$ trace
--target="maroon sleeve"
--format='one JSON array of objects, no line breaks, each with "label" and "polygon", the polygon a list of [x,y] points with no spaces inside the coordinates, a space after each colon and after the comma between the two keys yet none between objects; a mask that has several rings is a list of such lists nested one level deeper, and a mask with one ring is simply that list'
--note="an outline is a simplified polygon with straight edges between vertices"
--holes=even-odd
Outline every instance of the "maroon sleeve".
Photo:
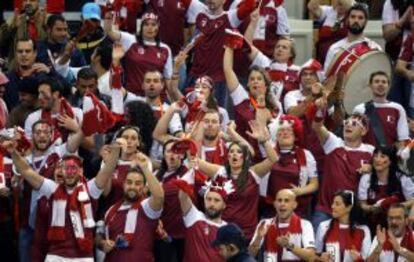
[{"label": "maroon sleeve", "polygon": [[48,247],[47,232],[49,224],[49,217],[50,209],[46,197],[42,197],[38,202],[37,214],[32,246],[31,255],[32,255],[31,260],[33,262],[40,262],[44,261],[47,253]]},{"label": "maroon sleeve", "polygon": [[413,39],[411,35],[408,35],[404,40],[402,46],[400,54],[398,59],[407,62],[411,62],[413,58],[413,43],[412,39]]}]

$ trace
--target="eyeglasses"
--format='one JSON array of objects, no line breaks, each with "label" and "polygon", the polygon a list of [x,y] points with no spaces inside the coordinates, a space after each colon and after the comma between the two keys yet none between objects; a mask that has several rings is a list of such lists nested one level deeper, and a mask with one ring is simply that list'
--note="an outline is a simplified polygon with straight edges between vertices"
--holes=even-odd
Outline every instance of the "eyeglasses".
[{"label": "eyeglasses", "polygon": [[351,126],[355,127],[357,126],[364,127],[364,126],[360,120],[354,119],[346,119],[348,120],[344,120],[343,123],[344,126]]}]

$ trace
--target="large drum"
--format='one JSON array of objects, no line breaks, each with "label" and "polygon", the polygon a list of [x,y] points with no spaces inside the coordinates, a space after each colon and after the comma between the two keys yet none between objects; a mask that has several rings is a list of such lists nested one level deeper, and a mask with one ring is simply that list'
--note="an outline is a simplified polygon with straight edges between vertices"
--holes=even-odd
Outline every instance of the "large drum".
[{"label": "large drum", "polygon": [[348,113],[352,113],[355,106],[361,103],[364,103],[372,99],[372,93],[368,85],[369,83],[369,78],[372,73],[378,71],[384,71],[391,79],[392,69],[391,61],[385,52],[371,49],[366,42],[359,42],[339,52],[332,61],[327,70],[327,77],[338,74],[340,72],[344,72],[344,88],[345,92],[344,101],[344,107]]}]

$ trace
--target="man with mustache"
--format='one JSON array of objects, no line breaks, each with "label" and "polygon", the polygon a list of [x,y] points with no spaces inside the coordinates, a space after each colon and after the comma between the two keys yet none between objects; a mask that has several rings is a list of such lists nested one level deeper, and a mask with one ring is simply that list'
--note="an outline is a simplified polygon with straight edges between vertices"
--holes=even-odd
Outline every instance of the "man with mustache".
[{"label": "man with mustache", "polygon": [[126,142],[119,139],[109,147],[110,154],[108,160],[93,179],[87,181],[83,175],[82,160],[78,157],[74,155],[67,155],[62,158],[63,166],[62,172],[63,178],[63,183],[59,184],[52,180],[44,177],[31,168],[20,152],[17,151],[14,140],[1,143],[3,147],[10,153],[17,170],[26,181],[39,193],[40,197],[46,197],[51,209],[51,220],[44,223],[49,223],[47,235],[48,242],[47,253],[45,261],[94,261],[93,256],[93,234],[95,226],[93,207],[96,203],[110,179],[116,165],[120,151],[120,145]]},{"label": "man with mustache", "polygon": [[224,261],[220,255],[218,249],[214,249],[211,245],[211,242],[215,239],[219,228],[227,224],[226,222],[222,220],[221,216],[226,206],[226,200],[228,195],[234,191],[233,185],[231,180],[218,180],[214,181],[206,182],[204,200],[205,212],[203,213],[196,208],[191,199],[183,190],[179,190],[179,197],[181,209],[184,215],[184,224],[186,228],[186,239],[184,251],[184,262],[190,262],[194,261],[205,262],[215,261],[220,262]]},{"label": "man with mustache", "polygon": [[[124,196],[122,200],[110,207],[105,216],[106,236],[102,235],[97,236],[98,247],[106,253],[106,257],[105,261],[134,261],[138,256],[141,261],[153,261],[154,257],[152,252],[155,239],[155,233],[158,223],[158,219],[161,215],[164,199],[164,192],[162,187],[153,173],[150,159],[141,153],[137,153],[133,162],[136,167],[130,169],[123,184]],[[147,197],[147,189],[151,193],[151,197]]]},{"label": "man with mustache", "polygon": [[[57,163],[65,154],[76,152],[84,136],[83,135],[79,126],[74,119],[72,119],[66,116],[62,118],[66,125],[76,132],[70,136],[67,143],[60,145],[55,145],[52,140],[53,134],[53,127],[46,121],[41,119],[35,122],[32,127],[32,135],[31,139],[34,147],[31,153],[26,158],[27,163],[39,174],[44,177],[52,179],[54,170]],[[19,245],[20,255],[23,257],[30,255],[23,252],[30,252],[30,246],[32,242],[33,233],[35,228],[35,221],[37,210],[37,202],[40,197],[39,191],[34,190],[29,184],[25,183],[21,186],[24,188],[19,189],[23,199],[19,212],[20,212],[20,224]]]},{"label": "man with mustache", "polygon": [[382,50],[380,46],[375,42],[365,37],[364,37],[363,33],[369,18],[368,7],[366,4],[356,3],[349,10],[347,14],[347,19],[346,24],[348,31],[347,37],[337,42],[330,47],[326,56],[324,67],[326,73],[337,53],[352,46],[356,44],[366,42],[371,49]]},{"label": "man with mustache", "polygon": [[367,260],[369,262],[411,261],[414,261],[414,235],[409,226],[407,214],[405,207],[401,204],[392,204],[388,210],[387,216],[388,230],[380,227],[382,226],[377,226],[376,237],[375,237],[371,246],[371,250],[370,255]]}]

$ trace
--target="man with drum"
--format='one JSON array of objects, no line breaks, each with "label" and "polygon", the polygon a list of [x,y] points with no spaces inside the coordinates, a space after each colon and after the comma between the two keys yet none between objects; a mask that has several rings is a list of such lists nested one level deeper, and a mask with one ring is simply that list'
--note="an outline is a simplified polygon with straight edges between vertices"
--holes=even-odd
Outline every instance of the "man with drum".
[{"label": "man with drum", "polygon": [[386,100],[390,86],[390,81],[388,75],[382,71],[378,71],[371,74],[369,80],[369,86],[372,92],[372,100],[359,104],[353,109],[354,113],[365,114],[369,120],[369,129],[363,140],[366,143],[376,146],[391,146],[398,142],[402,142],[409,139],[409,132],[406,114],[405,110],[400,104]]},{"label": "man with drum", "polygon": [[[346,55],[350,53],[358,52],[364,49],[371,50],[382,50],[380,46],[375,42],[363,36],[363,32],[366,26],[368,19],[369,14],[368,11],[368,7],[366,4],[356,3],[349,9],[346,24],[348,31],[347,37],[337,42],[330,47],[328,51],[324,65],[324,69],[328,74],[329,77],[329,72],[336,62],[343,63],[343,60],[347,59]],[[345,52],[339,53],[344,50],[348,50],[350,52]]]}]

